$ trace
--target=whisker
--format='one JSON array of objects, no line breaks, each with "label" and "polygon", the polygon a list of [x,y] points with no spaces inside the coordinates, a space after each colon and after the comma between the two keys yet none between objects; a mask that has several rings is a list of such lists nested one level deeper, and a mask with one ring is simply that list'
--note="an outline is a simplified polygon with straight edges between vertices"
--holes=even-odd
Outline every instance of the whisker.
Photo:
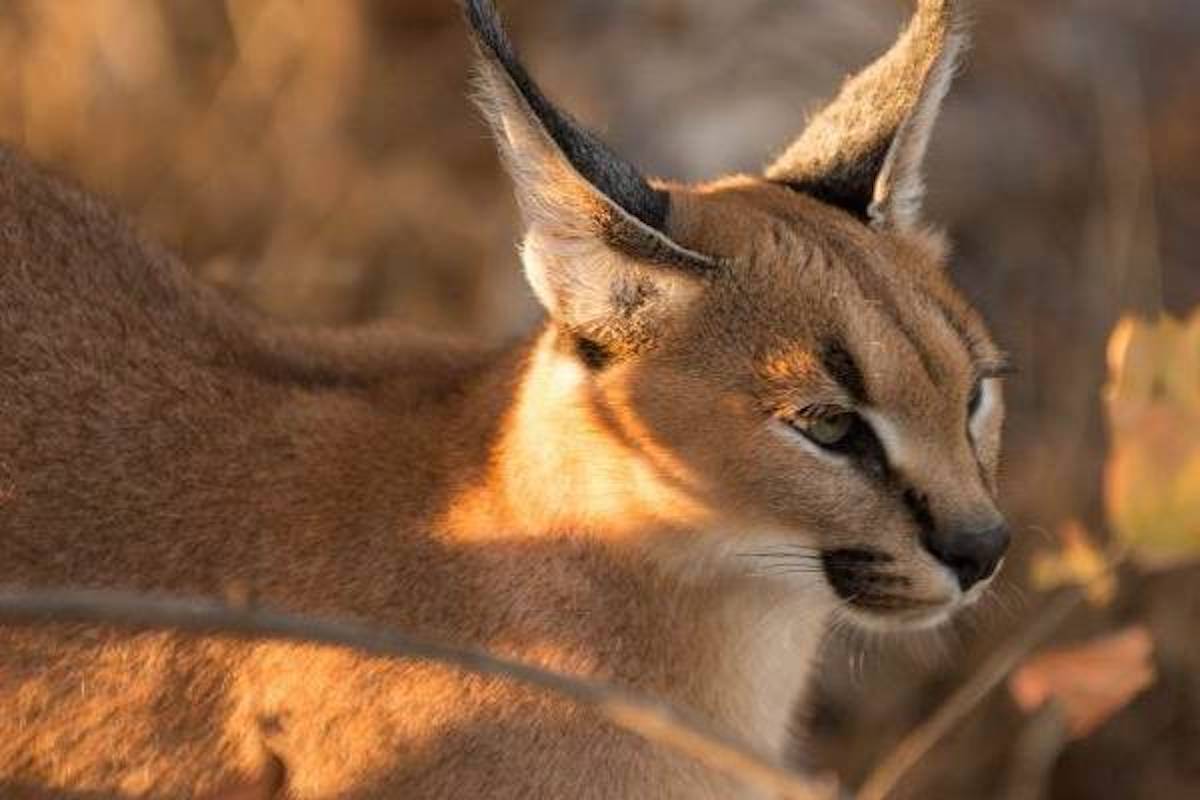
[{"label": "whisker", "polygon": [[754,570],[749,574],[764,576],[778,576],[796,574],[805,574],[812,575],[823,574],[823,570],[808,568],[781,568],[777,569],[770,569]]},{"label": "whisker", "polygon": [[908,653],[926,669],[940,668],[953,663],[947,644],[945,626],[921,632],[920,638],[913,637],[910,641],[907,637],[903,640],[908,644]]},{"label": "whisker", "polygon": [[737,555],[753,557],[788,555],[793,555],[811,557],[821,557],[821,551],[814,548],[798,546],[794,547],[788,546],[779,546],[777,547],[767,546],[741,552]]},{"label": "whisker", "polygon": [[1029,608],[1029,599],[1021,587],[1011,580],[1004,580],[996,583],[992,591],[984,595],[990,598],[992,607],[999,609],[1004,622],[1011,623],[1019,619]]},{"label": "whisker", "polygon": [[996,624],[997,620],[1005,621],[1013,618],[1012,610],[1002,601],[998,586],[993,586],[989,591],[985,593],[973,607],[969,610],[975,618],[980,629]]},{"label": "whisker", "polygon": [[800,550],[819,551],[821,548],[801,542],[795,541],[776,541],[774,542],[767,542],[759,543],[762,547],[770,549],[785,549]]},{"label": "whisker", "polygon": [[1026,525],[1024,530],[1039,535],[1045,544],[1058,544],[1057,537],[1046,528],[1040,525],[1034,524]]},{"label": "whisker", "polygon": [[757,569],[766,571],[777,570],[781,570],[799,569],[817,572],[824,572],[823,568],[815,564],[793,563],[776,563],[774,564],[766,564],[762,565]]},{"label": "whisker", "polygon": [[754,558],[779,558],[783,557],[792,558],[806,558],[816,560],[822,558],[818,555],[814,554],[779,552],[747,552],[745,553],[737,553],[737,557]]},{"label": "whisker", "polygon": [[1019,614],[1030,609],[1031,603],[1029,594],[1025,588],[1013,580],[1009,579],[1005,579],[997,585],[1006,592],[1009,598],[1016,606],[1015,612]]},{"label": "whisker", "polygon": [[985,613],[990,611],[996,607],[985,600],[965,609],[958,615],[960,619],[959,623],[966,632],[968,638],[976,638],[987,628],[987,621],[984,617]]}]

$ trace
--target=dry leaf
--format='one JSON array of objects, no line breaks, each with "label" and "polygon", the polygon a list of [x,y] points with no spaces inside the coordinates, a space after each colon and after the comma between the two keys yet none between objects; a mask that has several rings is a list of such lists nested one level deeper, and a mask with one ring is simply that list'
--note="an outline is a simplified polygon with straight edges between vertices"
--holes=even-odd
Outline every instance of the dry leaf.
[{"label": "dry leaf", "polygon": [[1087,736],[1154,682],[1156,674],[1152,659],[1153,641],[1145,626],[1134,626],[1118,633],[1079,645],[1045,651],[1033,656],[1013,674],[1009,681],[1010,692],[1021,710],[1031,713],[1050,701],[1057,702],[1063,713],[1069,737],[1075,739]]},{"label": "dry leaf", "polygon": [[1062,547],[1056,552],[1041,551],[1034,555],[1032,563],[1032,580],[1035,587],[1045,591],[1067,585],[1076,585],[1083,589],[1088,600],[1094,605],[1103,607],[1112,601],[1116,590],[1116,579],[1109,560],[1092,539],[1082,524],[1076,520],[1069,520],[1059,527],[1058,536]]},{"label": "dry leaf", "polygon": [[1200,307],[1183,323],[1166,315],[1155,322],[1126,318],[1120,322],[1110,338],[1108,356],[1110,376],[1105,395],[1112,445],[1105,473],[1105,499],[1110,523],[1119,539],[1130,546],[1133,557],[1145,565],[1162,565],[1200,557]]}]

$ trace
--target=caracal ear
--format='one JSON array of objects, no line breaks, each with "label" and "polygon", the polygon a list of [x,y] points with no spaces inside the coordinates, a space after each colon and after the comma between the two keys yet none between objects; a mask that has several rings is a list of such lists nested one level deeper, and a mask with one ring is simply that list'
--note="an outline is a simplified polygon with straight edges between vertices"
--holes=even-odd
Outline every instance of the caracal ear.
[{"label": "caracal ear", "polygon": [[516,195],[527,229],[523,250],[526,274],[537,296],[557,321],[607,347],[629,344],[616,341],[638,327],[637,336],[644,338],[649,318],[685,297],[712,266],[712,260],[677,243],[666,233],[671,201],[668,192],[652,187],[635,168],[548,100],[519,61],[490,0],[465,0],[464,8],[479,55],[479,101],[498,141],[499,150],[515,183]]},{"label": "caracal ear", "polygon": [[965,13],[962,0],[919,0],[916,14],[890,51],[845,83],[837,98],[815,116],[798,140],[767,170],[767,177],[847,210],[881,228],[908,230],[918,224],[923,188],[921,168],[933,125],[955,70],[958,56],[967,44]]}]

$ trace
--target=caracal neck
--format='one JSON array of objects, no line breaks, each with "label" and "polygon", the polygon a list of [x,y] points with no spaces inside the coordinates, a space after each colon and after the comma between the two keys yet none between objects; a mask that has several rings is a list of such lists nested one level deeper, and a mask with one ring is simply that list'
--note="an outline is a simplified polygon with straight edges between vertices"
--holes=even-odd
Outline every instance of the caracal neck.
[{"label": "caracal neck", "polygon": [[[782,577],[755,575],[736,553],[739,538],[747,550],[777,537],[723,532],[702,505],[694,477],[641,423],[626,396],[619,375],[609,377],[601,390],[588,369],[562,347],[549,327],[527,349],[511,385],[514,389],[479,479],[460,483],[437,527],[439,534],[465,546],[519,540],[555,540],[569,554],[572,545],[605,551],[624,577],[618,586],[582,582],[594,612],[613,619],[652,619],[651,625],[632,635],[654,637],[619,656],[639,663],[594,664],[599,672],[622,675],[636,688],[696,710],[768,752],[782,757],[787,746],[794,708],[802,696],[832,608],[830,593],[819,576],[805,574]],[[579,580],[569,568],[526,576],[530,584]]]}]

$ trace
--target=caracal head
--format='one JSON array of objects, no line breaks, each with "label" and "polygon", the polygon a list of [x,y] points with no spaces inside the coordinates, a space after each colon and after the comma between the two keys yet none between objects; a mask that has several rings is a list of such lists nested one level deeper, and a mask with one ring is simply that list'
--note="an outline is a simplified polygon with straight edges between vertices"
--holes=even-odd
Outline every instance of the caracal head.
[{"label": "caracal head", "polygon": [[[922,157],[964,39],[962,12],[949,0],[925,0],[891,51],[853,78],[763,176],[735,176],[695,187],[649,181],[547,100],[518,61],[489,2],[472,0],[465,6],[480,52],[480,97],[514,182],[526,226],[523,254],[527,277],[550,316],[555,353],[582,386],[574,402],[593,404],[600,418],[617,421],[629,459],[658,457],[664,480],[686,488],[729,566],[765,581],[812,583],[814,574],[854,620],[877,627],[936,623],[978,595],[997,569],[1009,539],[995,500],[1005,362],[979,318],[947,280],[947,246],[920,219]],[[712,536],[696,536],[696,558],[711,557]],[[676,543],[678,559],[693,557],[687,540]]]}]

